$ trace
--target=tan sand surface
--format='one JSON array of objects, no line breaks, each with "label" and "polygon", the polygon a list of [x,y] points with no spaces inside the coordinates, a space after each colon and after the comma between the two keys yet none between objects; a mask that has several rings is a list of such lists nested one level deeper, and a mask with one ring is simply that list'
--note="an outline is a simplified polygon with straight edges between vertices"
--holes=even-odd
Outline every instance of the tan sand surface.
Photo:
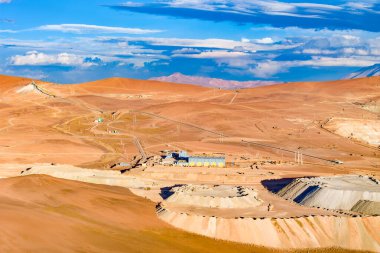
[{"label": "tan sand surface", "polygon": [[[130,191],[124,188],[96,185],[59,179],[46,176],[34,175],[25,177],[4,179],[0,180],[0,213],[2,229],[0,231],[0,251],[5,252],[211,252],[277,252],[263,248],[218,241],[180,231],[171,227],[157,218],[154,209],[154,203],[133,195]],[[319,252],[344,252],[337,250],[324,250]]]},{"label": "tan sand surface", "polygon": [[[159,155],[161,150],[186,150],[192,154],[225,155],[228,167],[223,169],[201,168],[182,168],[155,166],[140,167],[122,175],[130,178],[127,188],[133,186],[133,193],[161,202],[159,186],[172,186],[176,184],[193,184],[242,186],[254,189],[263,202],[261,206],[244,210],[243,214],[249,217],[284,218],[307,215],[330,215],[332,211],[297,205],[267,191],[261,184],[261,180],[291,177],[328,176],[347,174],[366,175],[380,179],[380,151],[377,146],[379,114],[374,103],[380,96],[380,77],[328,82],[291,83],[234,91],[152,81],[112,78],[83,84],[61,85],[36,81],[41,93],[30,89],[30,79],[16,77],[0,76],[0,149],[1,177],[18,176],[24,168],[44,163],[73,165],[86,169],[108,170],[113,168],[119,178],[120,172],[112,166],[120,162],[135,163],[141,155],[137,140],[149,157]],[[170,252],[224,252],[254,252],[254,247],[224,243],[179,231],[160,221],[155,215],[153,203],[134,196],[125,189],[68,181],[41,176],[28,176],[1,180],[0,219],[5,222],[1,234],[3,252],[22,252],[32,245],[31,251],[50,252],[64,251],[123,252],[145,251]],[[365,241],[367,234],[380,234],[376,228],[366,225],[370,221],[358,220],[339,223],[339,219],[347,219],[345,214],[334,213],[330,221],[316,218],[316,222],[326,222],[325,233],[318,233],[318,243],[309,240],[290,243],[282,235],[276,245],[280,247],[328,247],[332,245],[354,249],[377,249],[372,240]],[[222,230],[201,230],[214,214],[225,220],[237,216],[236,210],[189,208],[174,204],[166,221],[184,230],[191,221],[177,213],[182,212],[201,217],[190,231],[209,236]],[[50,174],[63,178],[103,184],[116,184],[101,173],[93,178],[88,175],[78,178],[75,173],[61,171],[61,165],[56,172]],[[329,244],[328,236],[338,228],[342,230],[334,244]],[[303,153],[303,162],[296,163],[294,154],[288,150]],[[345,119],[330,128],[331,119]],[[147,181],[157,184],[149,190],[144,188]],[[294,220],[289,222],[289,233],[298,223]],[[266,242],[242,236],[250,243]],[[235,232],[240,235],[250,234],[244,228]],[[264,209],[270,202],[274,209],[269,212]],[[270,220],[268,229],[278,229]],[[344,164],[333,164],[330,160],[339,160]],[[229,239],[225,234],[218,238]],[[358,230],[363,237],[357,238]],[[74,193],[64,189],[74,189]],[[11,169],[6,164],[13,164]]]}]

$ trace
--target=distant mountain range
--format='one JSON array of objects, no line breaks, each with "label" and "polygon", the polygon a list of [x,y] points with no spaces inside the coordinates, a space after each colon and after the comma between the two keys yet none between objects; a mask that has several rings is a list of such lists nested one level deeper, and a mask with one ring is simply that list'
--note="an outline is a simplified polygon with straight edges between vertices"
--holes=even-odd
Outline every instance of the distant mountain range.
[{"label": "distant mountain range", "polygon": [[351,79],[369,77],[376,76],[380,76],[380,64],[376,64],[374,65],[360,69],[356,72],[352,73],[348,75],[344,78],[342,79]]},{"label": "distant mountain range", "polygon": [[244,82],[212,78],[196,76],[192,76],[184,75],[180,73],[175,73],[168,76],[156,77],[149,79],[158,81],[167,82],[186,84],[191,84],[214,88],[231,89],[251,88],[254,87],[271,85],[276,84],[281,82],[267,81],[242,81]]}]

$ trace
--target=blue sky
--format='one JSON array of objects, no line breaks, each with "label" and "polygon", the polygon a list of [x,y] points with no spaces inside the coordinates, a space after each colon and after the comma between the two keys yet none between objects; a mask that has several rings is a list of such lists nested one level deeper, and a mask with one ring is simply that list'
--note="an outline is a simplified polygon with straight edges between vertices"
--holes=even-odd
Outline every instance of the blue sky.
[{"label": "blue sky", "polygon": [[41,0],[0,0],[0,74],[24,76],[60,83],[74,83],[116,76],[144,79],[180,72],[184,74],[236,80],[263,80],[286,81],[323,80],[339,79],[351,72],[380,62],[380,0],[355,1],[351,0],[291,0],[157,0],[153,1],[117,0],[67,0],[63,1]]}]

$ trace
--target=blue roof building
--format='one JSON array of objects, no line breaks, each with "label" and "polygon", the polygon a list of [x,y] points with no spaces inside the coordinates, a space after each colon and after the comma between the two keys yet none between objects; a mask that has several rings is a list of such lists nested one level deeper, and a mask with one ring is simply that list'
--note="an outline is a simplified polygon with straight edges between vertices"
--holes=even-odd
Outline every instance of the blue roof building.
[{"label": "blue roof building", "polygon": [[170,163],[179,166],[188,167],[186,166],[193,167],[225,167],[226,165],[225,157],[200,156],[189,156],[186,151],[181,151],[177,153],[173,152],[168,154],[163,161],[163,164],[167,164],[166,160],[172,162]]},{"label": "blue roof building", "polygon": [[190,167],[224,167],[226,166],[225,157],[220,157],[194,156],[190,156],[188,160],[188,163]]}]

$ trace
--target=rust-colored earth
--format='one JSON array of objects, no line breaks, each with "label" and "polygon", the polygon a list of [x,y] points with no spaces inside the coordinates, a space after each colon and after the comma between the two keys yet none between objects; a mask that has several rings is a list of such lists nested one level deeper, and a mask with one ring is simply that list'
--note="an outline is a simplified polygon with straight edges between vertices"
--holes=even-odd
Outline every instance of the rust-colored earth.
[{"label": "rust-colored earth", "polygon": [[[131,194],[129,190],[124,188],[96,185],[58,179],[46,176],[28,176],[28,177],[4,179],[0,181],[0,213],[2,229],[0,231],[0,252],[7,252],[281,252],[263,248],[214,240],[180,231],[171,227],[162,221],[158,219],[154,211],[154,203]],[[344,251],[331,249],[314,252],[342,252]]]},{"label": "rust-colored earth", "polygon": [[[134,158],[140,155],[135,143],[136,138],[140,141],[148,155],[158,155],[162,149],[183,149],[193,153],[225,153],[229,164],[245,166],[244,156],[256,161],[277,161],[284,165],[269,167],[274,176],[289,177],[344,174],[365,174],[380,179],[380,151],[376,142],[367,142],[378,136],[380,104],[380,77],[319,83],[291,83],[236,91],[205,88],[196,86],[116,78],[75,85],[60,85],[36,82],[40,90],[24,89],[32,80],[0,75],[0,164],[22,164],[51,163],[70,164],[85,168],[111,169],[111,165],[120,162],[133,162]],[[154,203],[131,194],[129,190],[116,187],[94,185],[41,176],[0,179],[0,216],[2,228],[0,232],[0,251],[9,252],[272,252],[272,250],[245,245],[218,241],[180,231],[159,220],[155,214]],[[341,122],[347,123],[351,120],[356,123],[361,120],[373,125],[373,132],[363,131],[366,136],[346,134],[348,130],[333,128]],[[294,153],[252,145],[242,144],[241,139],[297,151],[323,159],[304,158],[304,165],[294,166]],[[341,160],[343,165],[335,165],[325,160]],[[339,252],[344,250],[330,250],[322,249],[315,252]],[[94,122],[101,118],[103,123]]]}]

